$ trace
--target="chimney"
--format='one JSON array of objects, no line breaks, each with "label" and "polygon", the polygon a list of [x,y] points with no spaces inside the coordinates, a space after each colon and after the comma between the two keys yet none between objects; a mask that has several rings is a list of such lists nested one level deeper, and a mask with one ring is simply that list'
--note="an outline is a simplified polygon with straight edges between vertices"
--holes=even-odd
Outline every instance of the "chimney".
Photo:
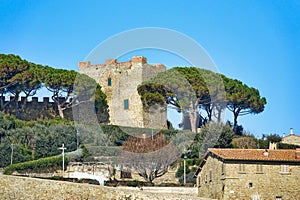
[{"label": "chimney", "polygon": [[294,135],[293,130],[293,128],[290,128],[290,135]]},{"label": "chimney", "polygon": [[296,148],[295,157],[296,159],[300,159],[300,148]]},{"label": "chimney", "polygon": [[265,150],[263,154],[263,155],[267,157],[269,154],[268,150]]}]

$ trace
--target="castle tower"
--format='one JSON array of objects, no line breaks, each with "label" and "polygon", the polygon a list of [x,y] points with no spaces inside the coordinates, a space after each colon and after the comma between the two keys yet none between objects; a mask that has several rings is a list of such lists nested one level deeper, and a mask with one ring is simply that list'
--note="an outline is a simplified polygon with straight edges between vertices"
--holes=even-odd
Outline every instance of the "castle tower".
[{"label": "castle tower", "polygon": [[106,60],[105,64],[99,64],[93,65],[89,62],[79,62],[78,66],[79,68],[79,73],[85,74],[96,80],[101,85],[102,91],[106,94],[109,107],[110,123],[114,125],[146,128],[159,128],[166,127],[166,123],[167,117],[166,110],[159,108],[151,109],[151,112],[144,112],[142,102],[137,90],[137,88],[141,83],[150,79],[159,73],[163,72],[167,69],[164,65],[160,64],[151,65],[147,63],[147,59],[142,56],[134,56],[131,61],[125,62],[119,62],[115,59]]}]

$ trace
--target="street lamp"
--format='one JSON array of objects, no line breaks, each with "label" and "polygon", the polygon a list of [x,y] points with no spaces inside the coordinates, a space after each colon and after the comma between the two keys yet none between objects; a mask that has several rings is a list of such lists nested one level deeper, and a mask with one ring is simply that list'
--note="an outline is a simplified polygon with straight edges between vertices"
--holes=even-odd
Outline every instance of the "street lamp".
[{"label": "street lamp", "polygon": [[185,154],[184,156],[184,175],[183,179],[184,178],[183,183],[185,186],[186,182],[186,160],[187,156]]},{"label": "street lamp", "polygon": [[65,149],[68,149],[64,147],[64,144],[61,145],[63,146],[57,149],[63,150],[62,151],[63,164],[62,168],[63,172],[62,170],[62,177],[64,177],[64,153]]}]

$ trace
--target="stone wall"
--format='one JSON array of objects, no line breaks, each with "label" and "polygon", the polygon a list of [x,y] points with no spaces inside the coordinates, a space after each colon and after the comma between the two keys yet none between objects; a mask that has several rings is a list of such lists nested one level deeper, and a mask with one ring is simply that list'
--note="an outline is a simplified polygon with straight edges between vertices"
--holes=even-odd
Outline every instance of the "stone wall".
[{"label": "stone wall", "polygon": [[293,134],[288,136],[282,138],[281,144],[282,143],[296,145],[300,146],[300,136]]},{"label": "stone wall", "polygon": [[35,199],[44,200],[48,199],[55,200],[60,200],[64,199],[73,200],[81,200],[79,199],[92,200],[96,199],[103,200],[167,200],[175,199],[186,200],[200,200],[205,198],[196,197],[196,188],[144,188],[141,190],[138,188],[113,188],[95,185],[73,183],[56,181],[39,179],[20,177],[0,175],[0,199],[9,199],[18,200],[22,199],[31,200]]},{"label": "stone wall", "polygon": [[[51,119],[57,116],[58,116],[57,106],[54,102],[49,100],[49,97],[45,97],[41,100],[38,99],[38,97],[32,97],[31,101],[26,101],[26,97],[21,97],[18,101],[18,118],[20,119],[30,121],[28,120],[45,119]],[[4,108],[4,112],[8,114],[12,114],[16,116],[17,115],[16,108],[16,104],[14,100],[14,97],[12,97],[8,100],[4,100],[4,104],[10,103]],[[68,119],[72,119],[72,109],[68,109],[64,110],[65,117]],[[64,101],[64,97],[60,100]]]},{"label": "stone wall", "polygon": [[[151,65],[147,63],[147,59],[141,56],[137,57],[133,56],[132,61],[124,62],[119,62],[115,59],[106,60],[106,64],[99,64],[93,65],[89,62],[79,62],[78,66],[79,68],[79,73],[85,74],[96,80],[100,84],[103,91],[107,96],[108,105],[109,107],[110,123],[114,125],[136,127],[166,128],[166,110],[160,110],[151,114],[153,116],[150,120],[149,114],[145,114],[141,100],[137,90],[137,88],[142,82],[150,79],[160,72],[166,71],[166,67],[163,65]],[[128,108],[124,109],[124,100],[128,101]]]},{"label": "stone wall", "polygon": [[[274,199],[277,197],[282,197],[282,199],[297,199],[300,195],[299,179],[300,175],[300,164],[287,163],[288,167],[288,173],[282,173],[282,163],[278,162],[242,162],[240,161],[223,163],[219,159],[209,156],[199,175],[200,175],[200,180],[199,195],[205,197],[212,197],[220,199],[251,199],[256,196],[262,199]],[[210,171],[212,171],[212,179],[209,178]]]},{"label": "stone wall", "polygon": [[222,171],[222,162],[215,158],[209,157],[208,158],[206,162],[198,176],[196,181],[198,188],[198,192],[199,196],[201,196],[211,198],[221,199],[223,198],[222,187],[223,186],[222,179],[224,175]]}]

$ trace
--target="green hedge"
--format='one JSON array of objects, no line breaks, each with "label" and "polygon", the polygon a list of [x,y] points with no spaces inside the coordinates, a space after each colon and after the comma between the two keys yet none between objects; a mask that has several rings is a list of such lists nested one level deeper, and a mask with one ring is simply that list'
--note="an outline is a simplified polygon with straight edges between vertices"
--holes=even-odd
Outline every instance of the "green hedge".
[{"label": "green hedge", "polygon": [[86,146],[87,149],[92,156],[118,156],[121,150],[121,148],[117,146]]},{"label": "green hedge", "polygon": [[[8,166],[4,169],[3,173],[9,175],[16,171],[16,172],[21,173],[28,173],[32,172],[36,173],[51,172],[55,170],[60,169],[62,165],[62,156],[53,156],[51,157],[43,158],[36,160],[25,162],[13,164]],[[65,156],[65,167],[67,164],[68,160]]]}]

